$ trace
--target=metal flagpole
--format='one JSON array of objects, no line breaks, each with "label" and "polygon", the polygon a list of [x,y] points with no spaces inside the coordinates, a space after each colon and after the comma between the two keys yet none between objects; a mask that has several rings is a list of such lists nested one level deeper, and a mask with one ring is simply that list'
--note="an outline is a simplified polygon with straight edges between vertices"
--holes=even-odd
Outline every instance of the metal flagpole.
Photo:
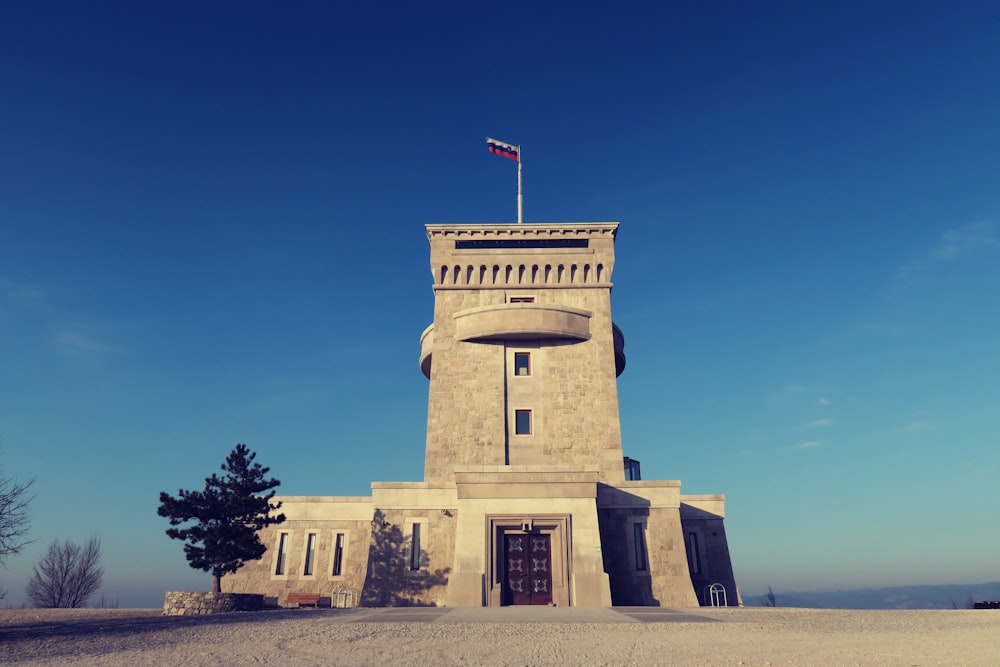
[{"label": "metal flagpole", "polygon": [[520,144],[518,147],[518,158],[517,162],[518,180],[517,206],[518,210],[518,224],[521,224],[523,219],[522,213],[523,213],[522,179],[521,150]]},{"label": "metal flagpole", "polygon": [[522,168],[521,157],[521,147],[506,143],[487,137],[486,139],[489,152],[510,159],[514,159],[517,163],[517,221],[519,225],[523,222]]}]

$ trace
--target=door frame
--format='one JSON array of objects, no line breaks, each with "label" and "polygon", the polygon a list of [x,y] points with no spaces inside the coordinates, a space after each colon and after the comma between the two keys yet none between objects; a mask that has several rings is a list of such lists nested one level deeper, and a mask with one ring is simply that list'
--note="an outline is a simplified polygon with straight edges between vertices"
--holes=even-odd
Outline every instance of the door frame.
[{"label": "door frame", "polygon": [[487,606],[501,606],[505,571],[503,564],[505,535],[516,535],[544,534],[550,536],[552,569],[552,596],[554,606],[572,606],[570,582],[572,545],[571,514],[548,514],[486,514],[486,561],[488,565],[487,580]]}]

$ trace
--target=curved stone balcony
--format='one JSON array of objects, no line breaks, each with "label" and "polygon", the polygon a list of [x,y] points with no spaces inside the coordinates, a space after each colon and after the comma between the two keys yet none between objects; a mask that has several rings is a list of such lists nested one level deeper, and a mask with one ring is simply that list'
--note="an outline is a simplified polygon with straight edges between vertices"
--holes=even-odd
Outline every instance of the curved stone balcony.
[{"label": "curved stone balcony", "polygon": [[454,315],[456,322],[456,339],[464,341],[482,340],[555,339],[586,340],[590,339],[590,311],[558,305],[547,305],[515,303],[484,306],[461,311]]},{"label": "curved stone balcony", "polygon": [[[539,306],[527,304],[506,304],[499,306],[489,306],[462,311],[456,314],[457,338],[463,340],[520,339],[567,339],[586,340],[590,338],[589,327],[590,315],[588,311],[560,306]],[[419,365],[422,373],[429,379],[431,375],[434,334],[434,325],[430,324],[421,334]],[[612,323],[616,376],[620,376],[626,365],[623,333],[617,325]]]},{"label": "curved stone balcony", "polygon": [[432,358],[432,354],[434,338],[434,325],[432,322],[422,333],[420,339],[420,356],[419,363],[422,373],[430,380]]},{"label": "curved stone balcony", "polygon": [[616,370],[616,377],[620,376],[624,370],[626,365],[626,358],[624,352],[624,336],[620,328],[612,322],[612,328]]}]

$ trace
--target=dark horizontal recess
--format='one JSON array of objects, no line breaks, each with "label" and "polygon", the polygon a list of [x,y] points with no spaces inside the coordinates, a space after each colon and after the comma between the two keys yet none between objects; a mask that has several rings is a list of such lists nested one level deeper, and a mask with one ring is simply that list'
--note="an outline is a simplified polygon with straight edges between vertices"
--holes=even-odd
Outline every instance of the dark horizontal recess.
[{"label": "dark horizontal recess", "polygon": [[455,241],[455,249],[493,249],[516,248],[588,248],[589,239],[512,239],[508,240],[481,240]]}]

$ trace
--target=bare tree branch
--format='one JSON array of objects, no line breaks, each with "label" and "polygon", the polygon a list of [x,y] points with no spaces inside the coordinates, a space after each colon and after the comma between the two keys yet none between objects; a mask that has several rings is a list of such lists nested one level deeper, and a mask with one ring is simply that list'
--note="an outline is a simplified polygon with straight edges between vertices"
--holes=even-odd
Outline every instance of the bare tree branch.
[{"label": "bare tree branch", "polygon": [[36,606],[46,608],[76,608],[85,606],[90,596],[100,588],[103,578],[103,570],[100,566],[100,540],[93,536],[85,545],[80,546],[68,541],[60,545],[58,541],[53,542],[46,555],[34,568],[34,573],[26,588],[28,596]]},{"label": "bare tree branch", "polygon": [[29,541],[24,538],[31,524],[27,509],[34,496],[30,492],[35,480],[19,481],[11,477],[7,477],[0,473],[0,564],[4,563],[6,557],[18,554]]}]

